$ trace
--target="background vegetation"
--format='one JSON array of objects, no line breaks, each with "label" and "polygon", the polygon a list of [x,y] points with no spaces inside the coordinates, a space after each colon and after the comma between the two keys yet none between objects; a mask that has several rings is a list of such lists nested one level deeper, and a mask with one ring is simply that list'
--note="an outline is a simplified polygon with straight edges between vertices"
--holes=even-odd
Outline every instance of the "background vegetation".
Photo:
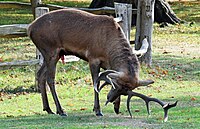
[{"label": "background vegetation", "polygon": [[[174,2],[170,3],[175,13],[183,20],[187,21],[185,24],[169,26],[161,29],[158,24],[154,24],[153,43],[153,64],[151,69],[141,65],[140,79],[151,78],[156,81],[152,86],[135,89],[136,91],[153,97],[159,98],[167,102],[172,102],[179,100],[177,107],[169,111],[169,121],[164,124],[162,120],[163,116],[163,111],[161,107],[154,103],[151,104],[151,116],[147,116],[146,109],[142,100],[137,98],[133,99],[131,109],[133,113],[133,119],[130,118],[126,109],[126,96],[123,97],[120,111],[121,115],[116,115],[113,111],[113,104],[104,105],[106,99],[106,95],[110,88],[109,86],[100,93],[101,105],[104,117],[96,117],[92,111],[93,105],[93,87],[91,82],[91,78],[87,63],[83,61],[69,63],[65,64],[58,63],[56,79],[57,89],[62,106],[68,114],[68,117],[61,117],[57,115],[48,115],[42,111],[42,104],[40,94],[36,92],[34,87],[35,81],[35,66],[29,66],[17,68],[1,69],[0,72],[0,128],[87,128],[172,128],[200,128],[200,122],[200,61],[200,4],[197,0],[192,2]],[[13,39],[0,38],[0,62],[4,62],[16,60],[27,60],[35,58],[35,47],[28,37],[22,38],[11,38]],[[30,9],[0,8],[0,25],[6,24],[29,23],[33,20]],[[86,7],[90,4],[91,0],[53,0],[51,1],[47,0],[44,2],[75,7]],[[51,107],[55,112],[55,106],[49,91],[48,93]],[[133,27],[132,38],[134,39],[134,29]],[[19,0],[23,2],[29,2],[29,0]]]}]

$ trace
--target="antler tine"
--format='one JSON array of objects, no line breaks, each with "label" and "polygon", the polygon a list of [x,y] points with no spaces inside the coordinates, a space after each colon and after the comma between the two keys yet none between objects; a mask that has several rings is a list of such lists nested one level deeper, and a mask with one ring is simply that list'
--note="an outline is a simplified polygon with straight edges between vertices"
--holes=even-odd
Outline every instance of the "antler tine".
[{"label": "antler tine", "polygon": [[168,119],[168,109],[169,109],[176,106],[178,101],[174,102],[176,103],[170,104],[169,103],[163,106],[164,112],[164,121],[165,123]]},{"label": "antler tine", "polygon": [[[99,92],[105,85],[110,84],[113,86],[114,89],[115,87],[110,78],[107,77],[108,74],[112,73],[116,73],[116,71],[112,70],[107,70],[104,72],[100,73],[100,74],[96,81],[95,82],[94,87],[97,92]],[[106,82],[100,86],[100,90],[99,87],[97,87],[97,84],[102,80],[103,80]]]},{"label": "antler tine", "polygon": [[132,97],[133,96],[139,97],[143,99],[145,102],[147,109],[148,114],[150,114],[149,107],[149,103],[148,99],[145,99],[148,97],[142,94],[131,91],[126,92],[128,93],[127,104],[127,109],[132,119],[132,115],[130,109],[130,100]]},{"label": "antler tine", "polygon": [[142,98],[145,102],[147,109],[148,114],[150,114],[149,105],[150,100],[147,98],[150,98],[142,94],[136,92],[130,91],[128,91],[128,95],[127,104],[127,108],[130,115],[132,118],[132,115],[130,109],[130,99],[134,96]]},{"label": "antler tine", "polygon": [[132,114],[130,110],[130,100],[132,96],[130,95],[128,95],[127,102],[127,109],[129,113],[129,114],[131,117],[132,119]]},{"label": "antler tine", "polygon": [[99,90],[100,92],[102,88],[107,85],[111,83],[105,82],[100,86]]},{"label": "antler tine", "polygon": [[142,98],[145,102],[147,109],[148,114],[150,114],[149,106],[149,102],[152,101],[159,103],[163,108],[164,110],[164,121],[165,123],[168,119],[168,109],[169,109],[176,106],[178,101],[177,101],[173,104],[166,103],[168,104],[166,104],[160,100],[155,98],[151,98],[146,96],[142,94],[131,91],[126,92],[128,93],[127,106],[128,111],[131,117],[132,117],[132,115],[130,111],[130,100],[132,96],[134,96]]}]

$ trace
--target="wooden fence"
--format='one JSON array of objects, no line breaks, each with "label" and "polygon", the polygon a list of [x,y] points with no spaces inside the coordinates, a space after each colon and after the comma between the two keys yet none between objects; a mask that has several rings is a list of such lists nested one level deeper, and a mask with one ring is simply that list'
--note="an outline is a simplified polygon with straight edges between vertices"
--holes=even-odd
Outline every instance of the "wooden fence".
[{"label": "wooden fence", "polygon": [[[136,14],[137,10],[138,9],[132,9],[132,7],[130,5],[126,4],[122,4],[116,3],[115,6],[115,8],[107,7],[91,9],[87,8],[77,8],[81,10],[82,10],[96,14],[110,14],[114,15],[116,11],[117,16],[123,16],[124,19],[121,18],[123,17],[118,17],[114,19],[118,22],[122,21],[124,21],[120,23],[126,35],[127,39],[131,40],[130,39],[131,21],[131,17],[132,13]],[[4,38],[21,37],[27,36],[26,30],[27,31],[28,24],[14,24],[12,25],[4,25],[0,26],[0,38]],[[16,66],[35,65],[42,62],[42,59],[38,60],[37,59],[35,60],[17,61],[11,62],[6,62],[0,63],[0,68],[3,68],[15,66]],[[27,3],[15,2],[0,2],[0,8],[10,8],[8,7],[17,8],[30,8],[31,10],[31,4]],[[68,7],[59,6],[55,5],[51,5],[47,4],[48,5],[38,5],[50,8],[50,10],[61,9],[66,8],[70,8]],[[42,56],[39,53],[40,52],[35,52],[39,54],[35,54],[38,56]],[[35,14],[40,16],[42,14]],[[40,7],[37,8],[40,10]],[[37,12],[41,13],[40,11]],[[128,15],[127,13],[128,11]]]},{"label": "wooden fence", "polygon": [[[132,18],[131,19],[132,14],[137,14],[136,35],[135,39],[136,43],[136,49],[140,49],[140,47],[143,47],[142,44],[144,41],[148,43],[149,44],[148,53],[150,56],[146,54],[144,55],[144,59],[148,59],[147,63],[151,64],[151,44],[152,40],[151,40],[153,21],[153,13],[154,0],[142,0],[138,2],[138,10],[136,9],[132,9],[132,6],[129,4],[115,3],[115,8],[107,7],[91,9],[87,8],[77,8],[91,13],[98,14],[116,14],[116,16],[115,20],[119,22],[123,29],[128,40],[130,41],[131,20]],[[18,37],[27,36],[26,32],[27,30],[28,24],[14,24],[12,25],[4,25],[0,26],[0,38]],[[37,56],[41,57],[34,60],[23,61],[9,62],[0,63],[0,68],[3,67],[21,66],[28,65],[34,65],[41,64],[42,60],[41,56],[39,52],[37,52]],[[30,8],[31,10],[31,4],[29,3],[13,2],[0,2],[0,8],[10,8],[8,7],[17,8]],[[47,4],[48,5],[38,5],[40,6],[47,7],[51,10],[67,8],[70,8],[68,7],[59,6],[55,5],[51,5]]]}]

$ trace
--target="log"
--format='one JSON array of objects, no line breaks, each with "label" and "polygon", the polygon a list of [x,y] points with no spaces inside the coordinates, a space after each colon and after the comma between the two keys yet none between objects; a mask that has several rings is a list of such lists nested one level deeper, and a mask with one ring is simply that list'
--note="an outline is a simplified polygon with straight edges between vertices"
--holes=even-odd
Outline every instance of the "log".
[{"label": "log", "polygon": [[155,18],[155,22],[160,23],[158,24],[163,23],[168,23],[172,24],[181,23],[181,19],[177,17],[173,11],[168,3],[164,0],[156,0],[155,3],[155,10],[154,14]]}]

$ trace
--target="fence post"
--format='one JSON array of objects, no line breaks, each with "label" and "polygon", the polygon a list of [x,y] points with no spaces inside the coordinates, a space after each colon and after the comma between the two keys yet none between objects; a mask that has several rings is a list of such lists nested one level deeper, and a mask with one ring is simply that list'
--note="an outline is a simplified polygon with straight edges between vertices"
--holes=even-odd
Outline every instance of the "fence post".
[{"label": "fence post", "polygon": [[[40,60],[39,61],[39,64],[36,65],[36,69],[35,73],[36,71],[35,78],[35,82],[36,90],[39,91],[41,91],[39,89],[38,80],[37,73],[41,67],[43,63],[43,59],[44,59],[42,55],[38,49],[36,49],[36,59]],[[36,18],[37,18],[48,12],[49,12],[49,8],[45,7],[37,7],[35,10],[35,14]]]},{"label": "fence post", "polygon": [[152,60],[152,34],[153,30],[154,12],[154,6],[155,0],[138,0],[137,15],[136,31],[135,40],[135,49],[138,50],[139,50],[142,45],[142,41],[146,38],[148,42],[149,46],[147,52],[139,59],[141,63],[142,62],[143,62],[148,65],[146,66],[151,66]]},{"label": "fence post", "polygon": [[36,16],[36,11],[35,13],[36,7],[38,7],[38,4],[39,6],[42,2],[42,0],[30,0],[32,9],[32,13],[34,17],[35,20]]},{"label": "fence post", "polygon": [[130,42],[130,34],[131,28],[132,12],[132,4],[116,3],[114,3],[115,10],[116,16],[116,17],[120,17],[122,18],[122,22],[119,22],[119,23],[123,30],[128,41]]}]

